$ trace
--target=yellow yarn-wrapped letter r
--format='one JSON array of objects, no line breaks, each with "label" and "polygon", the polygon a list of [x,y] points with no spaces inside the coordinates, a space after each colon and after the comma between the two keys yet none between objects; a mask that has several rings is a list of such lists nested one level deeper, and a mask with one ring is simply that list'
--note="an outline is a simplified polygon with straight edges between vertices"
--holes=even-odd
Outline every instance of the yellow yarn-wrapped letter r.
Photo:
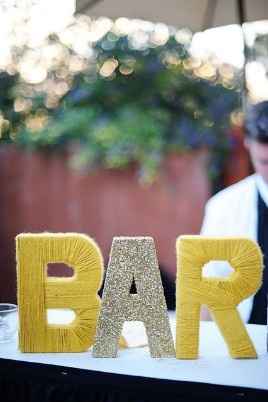
[{"label": "yellow yarn-wrapped letter r", "polygon": [[[68,233],[64,234],[42,233],[44,234],[19,234],[16,239],[17,265],[19,316],[20,327],[19,332],[19,347],[22,352],[81,352],[87,350],[93,342],[96,328],[96,321],[100,306],[100,300],[97,293],[102,281],[103,263],[101,252],[95,242],[90,238],[81,234]],[[70,325],[48,324],[47,319],[47,312],[48,308],[66,308],[74,310],[76,317]],[[74,276],[69,278],[48,277],[47,272],[47,263],[63,263],[73,268]]]},{"label": "yellow yarn-wrapped letter r", "polygon": [[[176,312],[177,317],[176,346],[176,358],[181,359],[194,359],[198,358],[200,310],[201,305],[207,305],[227,344],[231,358],[256,358],[256,352],[236,307],[242,300],[255,293],[261,284],[263,263],[260,249],[256,243],[249,239],[243,238],[211,238],[199,236],[182,236],[177,239],[176,247],[177,251],[177,289]],[[235,271],[227,278],[208,278],[202,277],[202,270],[205,264],[217,260],[228,261]]]}]

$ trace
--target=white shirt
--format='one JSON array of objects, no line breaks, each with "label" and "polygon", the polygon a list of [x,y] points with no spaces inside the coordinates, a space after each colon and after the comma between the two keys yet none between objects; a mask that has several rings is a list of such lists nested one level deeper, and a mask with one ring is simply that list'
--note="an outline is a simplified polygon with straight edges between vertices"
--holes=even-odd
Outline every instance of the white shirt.
[{"label": "white shirt", "polygon": [[[255,174],[221,191],[211,198],[208,202],[205,209],[205,214],[201,234],[205,236],[240,236],[247,237],[257,242],[257,189],[268,207],[268,187],[260,175]],[[204,270],[205,276],[228,276],[230,273],[230,266],[224,262],[218,263],[210,263]],[[239,303],[238,309],[243,320],[247,322],[249,320],[253,304],[253,296]]]}]

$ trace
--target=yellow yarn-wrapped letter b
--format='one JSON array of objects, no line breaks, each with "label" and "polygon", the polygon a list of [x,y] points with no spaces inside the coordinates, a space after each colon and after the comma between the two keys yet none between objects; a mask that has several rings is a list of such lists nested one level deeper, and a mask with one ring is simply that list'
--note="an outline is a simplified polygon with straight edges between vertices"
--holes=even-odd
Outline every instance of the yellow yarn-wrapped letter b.
[{"label": "yellow yarn-wrapped letter b", "polygon": [[[100,300],[97,293],[102,281],[103,263],[101,252],[95,242],[90,238],[84,235],[71,233],[61,234],[42,233],[44,234],[19,234],[16,239],[17,265],[19,313],[20,328],[19,333],[19,347],[22,352],[81,352],[86,350],[93,344],[96,328],[96,321],[100,306]],[[47,324],[47,312],[48,308],[66,308],[74,310],[76,317],[70,325]],[[74,269],[74,276],[70,278],[47,277],[47,263],[65,263]]]},{"label": "yellow yarn-wrapped letter b", "polygon": [[[262,254],[257,244],[251,240],[244,238],[212,238],[197,236],[182,236],[177,239],[177,309],[176,358],[181,359],[194,359],[198,357],[200,309],[201,305],[207,305],[227,344],[231,357],[236,358],[256,358],[256,352],[236,307],[242,300],[255,293],[262,283]],[[227,278],[202,278],[202,270],[205,264],[216,260],[228,261],[235,271]]]}]

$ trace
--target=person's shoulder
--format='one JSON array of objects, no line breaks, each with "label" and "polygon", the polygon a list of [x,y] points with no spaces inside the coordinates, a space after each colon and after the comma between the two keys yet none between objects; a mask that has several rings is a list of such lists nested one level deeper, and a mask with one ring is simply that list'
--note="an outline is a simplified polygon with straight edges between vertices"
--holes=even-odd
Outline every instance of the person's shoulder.
[{"label": "person's shoulder", "polygon": [[242,180],[218,192],[218,193],[211,197],[207,203],[208,208],[209,207],[218,205],[222,203],[227,203],[232,202],[235,200],[239,201],[240,198],[244,197],[246,193],[248,193],[252,187],[253,188],[255,181],[255,174],[250,176],[249,176]]}]

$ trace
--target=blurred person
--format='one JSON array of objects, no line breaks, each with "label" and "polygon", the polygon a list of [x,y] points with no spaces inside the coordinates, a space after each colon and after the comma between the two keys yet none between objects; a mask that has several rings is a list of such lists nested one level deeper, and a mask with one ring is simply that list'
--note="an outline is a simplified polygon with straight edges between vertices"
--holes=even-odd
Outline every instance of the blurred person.
[{"label": "blurred person", "polygon": [[[245,121],[245,139],[244,143],[249,153],[255,173],[221,191],[212,197],[207,203],[202,227],[201,234],[207,236],[241,236],[250,238],[258,242],[264,256],[264,263],[263,284],[254,297],[250,297],[239,304],[238,309],[242,319],[246,322],[258,324],[267,324],[267,318],[268,268],[268,100],[250,107],[247,113]],[[206,267],[208,276],[227,276],[230,272],[230,267],[228,270],[226,262],[212,262]],[[201,319],[210,319],[209,313],[207,309],[203,307],[201,314]]]}]

